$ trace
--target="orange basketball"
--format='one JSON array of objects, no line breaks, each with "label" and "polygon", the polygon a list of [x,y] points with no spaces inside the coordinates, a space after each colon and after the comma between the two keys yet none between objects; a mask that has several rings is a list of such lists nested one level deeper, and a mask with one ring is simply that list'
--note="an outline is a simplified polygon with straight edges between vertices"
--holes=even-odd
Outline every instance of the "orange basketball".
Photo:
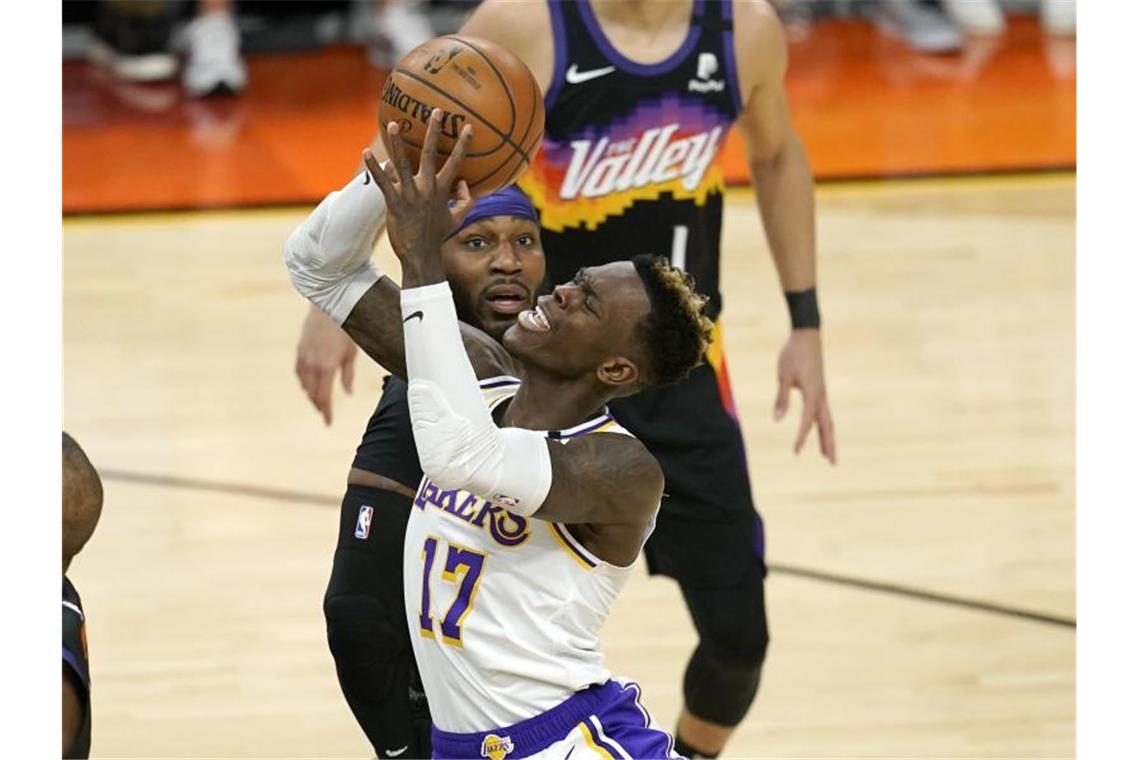
[{"label": "orange basketball", "polygon": [[450,35],[426,41],[401,59],[385,82],[380,102],[379,119],[381,130],[390,120],[399,123],[413,168],[417,167],[430,113],[436,106],[444,111],[443,129],[437,151],[437,165],[441,167],[465,123],[474,126],[474,135],[460,171],[474,197],[489,194],[509,185],[524,172],[537,150],[544,132],[545,112],[541,92],[530,71],[515,54],[492,42],[472,37]]}]

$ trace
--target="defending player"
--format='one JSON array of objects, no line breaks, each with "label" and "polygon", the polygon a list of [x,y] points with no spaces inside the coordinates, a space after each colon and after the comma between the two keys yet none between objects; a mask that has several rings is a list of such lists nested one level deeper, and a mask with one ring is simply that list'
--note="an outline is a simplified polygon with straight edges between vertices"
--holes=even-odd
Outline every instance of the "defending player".
[{"label": "defending player", "polygon": [[[666,255],[695,277],[700,291],[711,295],[710,316],[719,316],[720,242],[724,183],[718,157],[729,127],[735,125],[744,137],[756,200],[791,315],[792,331],[779,356],[775,420],[785,416],[792,387],[802,391],[804,403],[794,448],[798,453],[812,429],[817,426],[821,452],[834,464],[837,448],[825,389],[816,287],[812,178],[803,147],[790,122],[783,84],[787,49],[777,16],[767,2],[752,0],[573,0],[543,3],[484,0],[459,33],[490,39],[512,50],[527,64],[546,93],[546,138],[533,167],[520,183],[539,209],[551,280],[557,282],[584,266],[649,252]],[[685,708],[677,724],[678,747],[685,753],[716,757],[754,700],[769,639],[764,599],[763,528],[753,504],[743,444],[730,389],[720,328],[705,364],[676,386],[613,403],[614,414],[658,457],[666,476],[668,494],[646,551],[650,571],[677,579],[700,638],[684,677]],[[329,386],[336,367],[351,363],[352,345],[334,333],[321,344],[304,340],[301,354],[334,356],[312,374]],[[721,560],[713,565],[693,560],[714,554]]]},{"label": "defending player", "polygon": [[395,168],[369,165],[389,207],[389,236],[403,266],[404,290],[379,275],[367,255],[333,259],[316,249],[285,251],[295,288],[332,316],[378,363],[409,376],[409,405],[424,476],[405,542],[405,594],[417,657],[433,709],[435,754],[448,757],[565,757],[577,747],[639,757],[673,757],[671,739],[650,722],[636,701],[637,687],[610,680],[599,651],[598,633],[654,522],[664,481],[654,457],[610,418],[604,406],[608,399],[679,379],[700,360],[712,327],[700,312],[704,301],[679,272],[647,258],[589,269],[519,316],[500,346],[479,330],[459,327],[438,249],[445,236],[459,222],[470,200],[460,182],[460,204],[449,210],[446,200],[472,131],[469,125],[438,176],[432,162],[443,113],[437,109],[431,118],[419,174],[412,176],[396,123],[388,125]]},{"label": "defending player", "polygon": [[[422,477],[408,416],[405,379],[393,375],[386,379],[381,399],[367,426],[348,475],[348,485],[342,502],[337,547],[324,603],[329,646],[335,660],[341,690],[378,757],[430,757],[430,716],[412,654],[404,612],[402,559],[405,530],[415,491]],[[546,272],[534,208],[523,193],[513,186],[477,200],[458,229],[443,245],[442,256],[461,319],[499,340],[522,310],[532,308]],[[293,235],[298,248],[315,239],[325,249],[342,245],[368,252],[384,221],[384,201],[376,186],[357,177],[341,190],[330,194]]]},{"label": "defending player", "polygon": [[[460,33],[490,38],[516,52],[545,87],[546,136],[532,170],[519,182],[539,210],[550,278],[555,281],[576,269],[644,252],[663,254],[695,277],[699,291],[710,295],[709,316],[720,316],[720,248],[724,178],[717,158],[731,125],[745,138],[756,201],[791,315],[792,331],[779,356],[775,419],[786,414],[791,387],[799,387],[805,403],[793,449],[799,452],[813,426],[818,428],[820,452],[835,463],[835,440],[825,390],[816,285],[813,188],[805,151],[791,124],[783,85],[787,50],[778,18],[768,3],[752,0],[704,1],[625,0],[523,3],[488,0],[479,7]],[[680,753],[714,758],[755,699],[769,637],[764,599],[763,529],[752,500],[744,447],[729,384],[719,325],[705,364],[678,385],[614,402],[614,415],[657,456],[666,475],[666,498],[645,554],[651,571],[677,579],[700,638],[683,677],[684,708],[676,728]]]},{"label": "defending player", "polygon": [[87,758],[90,752],[91,730],[90,677],[85,627],[85,616],[79,595],[67,575],[72,559],[78,554],[92,534],[101,515],[103,491],[99,476],[83,451],[71,436],[64,432],[62,436],[62,560],[63,576],[62,601],[62,756],[66,758]]}]

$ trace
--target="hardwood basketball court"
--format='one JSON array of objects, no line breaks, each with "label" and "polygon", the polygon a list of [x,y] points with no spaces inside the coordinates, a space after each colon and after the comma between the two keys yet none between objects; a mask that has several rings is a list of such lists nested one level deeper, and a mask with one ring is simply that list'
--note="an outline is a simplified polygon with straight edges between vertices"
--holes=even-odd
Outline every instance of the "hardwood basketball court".
[{"label": "hardwood basketball court", "polygon": [[[1071,172],[835,184],[842,178],[1062,169],[1075,167],[1075,41],[1047,37],[1033,18],[1018,16],[1001,38],[971,40],[959,56],[921,56],[859,21],[830,21],[790,32],[789,102],[818,178],[818,251],[829,393],[838,431],[839,465],[832,469],[810,446],[798,459],[791,453],[799,407],[780,425],[771,421],[776,359],[788,319],[749,194],[731,190],[724,231],[725,331],[735,399],[744,426],[756,501],[766,521],[772,642],[758,700],[724,754],[735,758],[1068,757],[1075,755],[1074,176]],[[99,530],[69,571],[87,607],[94,694],[93,757],[371,757],[339,691],[325,639],[321,602],[330,567],[344,475],[378,392],[380,371],[360,357],[354,396],[337,395],[334,426],[324,428],[291,374],[304,303],[292,292],[281,261],[281,243],[314,202],[346,179],[375,128],[376,98],[384,78],[358,48],[334,47],[309,52],[250,55],[250,89],[228,102],[186,100],[176,85],[127,86],[78,61],[63,66],[64,214],[64,227],[64,422],[104,475],[107,500]],[[671,726],[679,710],[681,674],[695,635],[674,583],[638,572],[618,602],[603,641],[613,671],[638,680],[658,721]],[[728,181],[747,181],[736,135],[725,148]]]},{"label": "hardwood basketball court", "polygon": [[[1059,757],[1075,752],[1074,445],[1074,182],[1064,175],[827,186],[819,192],[819,248],[829,390],[837,427],[840,466],[832,469],[811,449],[797,459],[790,452],[797,417],[772,423],[776,353],[786,329],[783,307],[749,194],[734,190],[725,216],[725,323],[736,402],[744,423],[756,497],[767,524],[772,645],[759,698],[725,754],[730,757]],[[334,426],[324,429],[292,376],[293,348],[305,306],[289,287],[279,248],[305,209],[72,219],[64,227],[64,420],[106,479],[106,505],[98,533],[70,570],[87,606],[95,695],[93,757],[369,757],[371,752],[339,693],[324,635],[321,601],[334,545],[340,487],[359,434],[376,398],[380,373],[361,356],[354,396],[338,396]],[[680,673],[695,636],[674,584],[638,572],[618,603],[603,640],[613,670],[641,682],[649,708],[667,725],[678,714]]]}]

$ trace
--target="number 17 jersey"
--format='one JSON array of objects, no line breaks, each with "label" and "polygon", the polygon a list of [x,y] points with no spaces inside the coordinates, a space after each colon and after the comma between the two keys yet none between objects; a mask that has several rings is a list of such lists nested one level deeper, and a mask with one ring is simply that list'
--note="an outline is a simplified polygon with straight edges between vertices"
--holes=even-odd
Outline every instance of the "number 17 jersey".
[{"label": "number 17 jersey", "polygon": [[[600,632],[614,601],[633,569],[611,565],[591,554],[563,524],[520,516],[483,495],[439,488],[425,475],[414,499],[404,544],[404,598],[413,649],[436,727],[444,731],[464,734],[517,724],[554,708],[580,690],[609,680],[600,645]],[[607,412],[570,429],[547,433],[551,439],[564,442],[588,434],[628,434]],[[483,394],[492,410],[516,394],[518,379],[502,377],[480,381]]]}]

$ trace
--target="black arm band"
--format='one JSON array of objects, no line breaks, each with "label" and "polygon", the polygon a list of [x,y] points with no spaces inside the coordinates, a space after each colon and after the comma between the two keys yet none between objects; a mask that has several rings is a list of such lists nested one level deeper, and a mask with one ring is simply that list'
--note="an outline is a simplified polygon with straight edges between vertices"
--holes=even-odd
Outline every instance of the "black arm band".
[{"label": "black arm band", "polygon": [[810,328],[819,329],[821,322],[815,287],[800,291],[784,291],[791,319],[792,329]]}]

